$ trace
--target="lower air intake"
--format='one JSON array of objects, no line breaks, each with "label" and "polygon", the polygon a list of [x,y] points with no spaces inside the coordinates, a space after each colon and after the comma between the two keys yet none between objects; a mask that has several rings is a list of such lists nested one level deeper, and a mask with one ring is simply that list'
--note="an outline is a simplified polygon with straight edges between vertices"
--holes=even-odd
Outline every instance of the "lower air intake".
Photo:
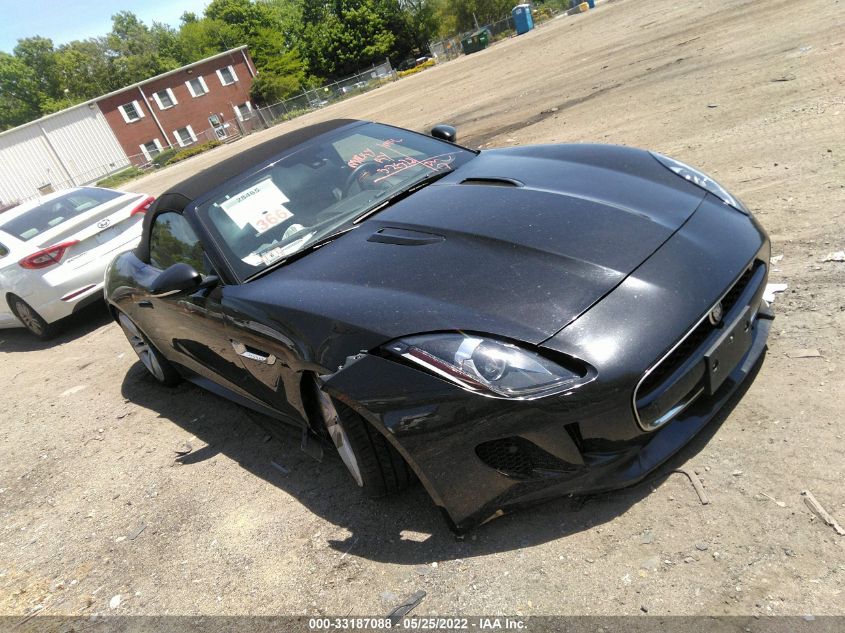
[{"label": "lower air intake", "polygon": [[550,454],[531,442],[521,437],[509,437],[481,443],[476,448],[476,453],[481,461],[490,467],[507,476],[526,479],[547,477],[571,472],[576,470],[576,466],[563,461]]}]

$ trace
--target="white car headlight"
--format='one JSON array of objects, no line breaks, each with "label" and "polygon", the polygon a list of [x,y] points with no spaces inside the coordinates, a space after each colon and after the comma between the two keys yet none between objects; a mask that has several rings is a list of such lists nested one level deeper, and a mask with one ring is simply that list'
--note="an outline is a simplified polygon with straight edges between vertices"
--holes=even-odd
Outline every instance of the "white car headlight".
[{"label": "white car headlight", "polygon": [[535,398],[565,389],[583,381],[588,373],[587,368],[580,368],[573,362],[571,367],[564,367],[535,353],[522,349],[515,345],[480,336],[457,333],[444,333],[408,337],[387,344],[384,349],[455,383],[467,390],[510,398]]},{"label": "white car headlight", "polygon": [[731,194],[720,184],[702,172],[686,164],[656,152],[650,152],[661,164],[679,176],[717,197],[727,204],[739,211],[747,215],[751,215],[749,210],[738,198]]}]

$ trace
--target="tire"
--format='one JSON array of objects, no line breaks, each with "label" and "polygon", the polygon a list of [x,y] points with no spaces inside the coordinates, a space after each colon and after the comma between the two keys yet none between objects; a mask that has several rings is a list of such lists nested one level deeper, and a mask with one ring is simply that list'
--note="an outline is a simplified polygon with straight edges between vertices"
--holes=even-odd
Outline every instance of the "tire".
[{"label": "tire", "polygon": [[25,301],[14,295],[8,295],[7,300],[9,307],[15,316],[30,333],[42,340],[48,340],[54,336],[58,330],[57,326],[48,323],[30,306]]},{"label": "tire", "polygon": [[413,474],[404,459],[382,434],[353,410],[320,391],[321,406],[326,426],[340,456],[353,478],[367,497],[376,498],[396,494],[407,488],[413,482]]},{"label": "tire", "polygon": [[142,364],[150,375],[159,383],[165,386],[171,387],[175,386],[181,382],[181,377],[173,366],[150,342],[129,317],[122,312],[118,312],[117,321]]}]

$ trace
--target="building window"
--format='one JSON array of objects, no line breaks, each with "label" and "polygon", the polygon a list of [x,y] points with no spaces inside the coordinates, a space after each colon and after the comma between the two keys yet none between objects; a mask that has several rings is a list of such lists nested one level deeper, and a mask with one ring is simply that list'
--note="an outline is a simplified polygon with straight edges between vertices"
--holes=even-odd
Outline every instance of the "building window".
[{"label": "building window", "polygon": [[173,92],[170,88],[153,93],[153,97],[161,111],[172,107],[178,103]]},{"label": "building window", "polygon": [[125,122],[130,123],[139,120],[145,116],[137,100],[120,106],[118,108]]},{"label": "building window", "polygon": [[189,124],[188,126],[175,130],[174,134],[180,146],[184,147],[193,143],[196,142],[197,138],[192,129],[192,128]]},{"label": "building window", "polygon": [[207,85],[202,76],[198,76],[185,82],[192,97],[199,97],[209,92]]},{"label": "building window", "polygon": [[162,151],[162,146],[157,138],[140,146],[141,151],[147,161],[150,161]]},{"label": "building window", "polygon": [[233,66],[227,66],[227,67],[219,69],[216,72],[220,81],[223,86],[229,85],[235,83],[237,79]]},{"label": "building window", "polygon": [[252,111],[252,104],[248,101],[242,104],[233,106],[234,113],[238,119],[242,121],[251,117]]}]

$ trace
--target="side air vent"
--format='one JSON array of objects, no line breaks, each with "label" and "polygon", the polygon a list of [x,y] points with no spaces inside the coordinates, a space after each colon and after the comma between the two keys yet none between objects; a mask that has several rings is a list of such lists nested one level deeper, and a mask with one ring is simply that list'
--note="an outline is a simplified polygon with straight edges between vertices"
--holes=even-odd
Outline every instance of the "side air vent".
[{"label": "side air vent", "polygon": [[513,179],[503,178],[486,178],[479,177],[475,178],[468,178],[460,182],[461,185],[474,185],[489,186],[512,187],[522,187],[523,183]]},{"label": "side air vent", "polygon": [[482,462],[506,476],[524,479],[551,477],[573,472],[579,467],[563,461],[543,450],[535,444],[521,437],[509,437],[482,443],[475,447],[476,453]]},{"label": "side air vent", "polygon": [[444,241],[444,237],[440,235],[412,230],[393,228],[383,228],[378,231],[369,237],[367,241],[371,242],[409,246],[418,246],[432,244]]}]

